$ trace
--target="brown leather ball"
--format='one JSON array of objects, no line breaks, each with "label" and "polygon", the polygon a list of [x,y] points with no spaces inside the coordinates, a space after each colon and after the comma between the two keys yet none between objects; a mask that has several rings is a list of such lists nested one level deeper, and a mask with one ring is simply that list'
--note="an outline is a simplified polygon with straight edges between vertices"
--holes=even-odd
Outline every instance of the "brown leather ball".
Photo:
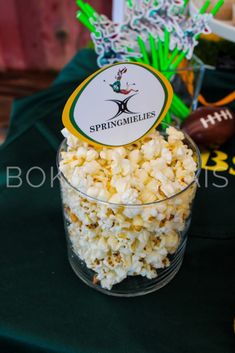
[{"label": "brown leather ball", "polygon": [[194,111],[189,116],[184,122],[182,126],[182,129],[191,136],[194,141],[199,145],[206,146],[204,147],[214,148],[218,147],[224,143],[235,134],[235,116],[229,108],[225,107],[201,107]]}]

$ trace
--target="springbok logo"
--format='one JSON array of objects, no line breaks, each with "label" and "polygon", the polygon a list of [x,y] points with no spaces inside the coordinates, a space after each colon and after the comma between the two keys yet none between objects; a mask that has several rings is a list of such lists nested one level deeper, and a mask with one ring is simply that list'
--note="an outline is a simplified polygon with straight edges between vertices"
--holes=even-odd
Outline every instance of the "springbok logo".
[{"label": "springbok logo", "polygon": [[169,109],[172,100],[173,94],[172,88],[168,80],[159,72],[147,65],[131,62],[121,62],[102,68],[87,78],[77,87],[68,100],[63,112],[63,122],[65,127],[75,136],[95,146],[101,146],[118,147],[128,145],[140,139],[155,128],[166,114]]},{"label": "springbok logo", "polygon": [[123,74],[127,73],[127,68],[125,67],[119,69],[117,75],[116,74],[114,83],[110,84],[109,85],[115,93],[120,94],[127,95],[131,93],[132,92],[136,92],[123,100],[110,99],[106,101],[110,101],[116,103],[118,107],[117,113],[111,118],[107,120],[112,120],[116,118],[122,114],[122,113],[129,114],[136,114],[139,112],[134,112],[130,110],[129,109],[127,105],[130,99],[136,95],[139,90],[138,90],[131,88],[131,86],[135,86],[135,83],[130,84],[126,81],[126,87],[122,89],[122,84],[121,82]]}]

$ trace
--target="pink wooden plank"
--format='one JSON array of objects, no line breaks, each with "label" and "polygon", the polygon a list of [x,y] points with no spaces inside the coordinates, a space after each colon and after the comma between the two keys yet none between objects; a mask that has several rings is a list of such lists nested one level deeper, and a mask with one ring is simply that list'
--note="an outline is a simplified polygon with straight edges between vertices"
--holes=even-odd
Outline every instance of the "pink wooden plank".
[{"label": "pink wooden plank", "polygon": [[40,5],[41,1],[33,0],[22,0],[24,1],[15,0],[16,7],[18,16],[20,34],[22,38],[22,43],[27,67],[31,69],[44,69],[46,66],[46,62],[45,55],[43,47],[41,40],[41,7]]},{"label": "pink wooden plank", "polygon": [[[76,13],[78,9],[75,0],[69,0],[65,1],[57,0],[40,0],[41,18],[41,40],[46,59],[46,67],[49,68],[59,69],[65,65],[75,54],[78,49],[84,47],[90,39],[90,32],[76,20]],[[101,13],[105,12],[111,15],[111,2],[104,2],[103,0],[97,1],[90,1],[90,3]]]},{"label": "pink wooden plank", "polygon": [[25,58],[22,46],[21,37],[19,31],[18,20],[19,18],[17,10],[15,6],[15,0],[0,0],[0,37],[1,49],[2,55],[1,53],[0,67],[2,70],[5,66],[10,68],[25,69],[26,67]]},{"label": "pink wooden plank", "polygon": [[0,37],[0,71],[4,71],[5,67],[5,61],[3,55],[3,50],[1,42],[1,34]]},{"label": "pink wooden plank", "polygon": [[[0,71],[4,68],[17,69],[36,69],[45,70],[52,69],[59,70],[67,63],[78,50],[86,45],[90,39],[90,32],[76,20],[76,12],[78,9],[74,0],[0,0],[1,9],[0,16],[0,48],[2,55],[0,53]],[[89,0],[90,4],[100,13],[105,13],[111,16],[111,10],[112,2],[104,0]]]},{"label": "pink wooden plank", "polygon": [[49,0],[41,0],[41,22],[42,26],[41,33],[41,40],[43,48],[45,53],[46,59],[46,64],[47,68],[59,69],[67,63],[71,57],[75,54],[76,50],[76,40],[78,31],[73,30],[73,26],[76,29],[77,25],[75,18],[75,13],[74,8],[68,7],[66,3],[73,3],[73,1]]}]

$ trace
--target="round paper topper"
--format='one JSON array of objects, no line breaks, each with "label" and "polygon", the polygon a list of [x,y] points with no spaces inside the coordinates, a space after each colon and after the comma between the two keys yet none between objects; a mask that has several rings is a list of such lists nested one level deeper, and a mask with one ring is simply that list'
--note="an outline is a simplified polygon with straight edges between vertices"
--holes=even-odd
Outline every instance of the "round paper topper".
[{"label": "round paper topper", "polygon": [[132,143],[140,139],[148,133],[158,125],[169,110],[173,95],[173,90],[168,80],[159,72],[148,65],[128,62],[111,65],[97,71],[86,79],[72,94],[65,105],[62,118],[64,126],[74,135],[94,145],[100,145],[112,147],[124,146]]}]

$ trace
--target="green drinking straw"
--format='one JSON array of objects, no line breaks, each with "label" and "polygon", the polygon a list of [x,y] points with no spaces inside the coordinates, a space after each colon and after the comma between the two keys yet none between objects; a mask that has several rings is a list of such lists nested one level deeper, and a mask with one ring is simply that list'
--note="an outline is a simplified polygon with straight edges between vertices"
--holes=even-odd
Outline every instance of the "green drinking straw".
[{"label": "green drinking straw", "polygon": [[[140,63],[144,63],[143,62],[140,58],[132,56],[128,58],[130,59],[129,60],[133,61],[133,60]],[[126,47],[127,51],[131,53],[131,52],[135,52],[133,51],[135,50],[129,47]]]},{"label": "green drinking straw", "polygon": [[[172,105],[172,109],[177,116],[181,118],[185,118],[189,115],[190,111],[190,110],[182,101],[182,100],[175,95],[173,97]],[[170,68],[173,71],[171,72],[166,72],[165,75],[169,80],[175,73],[175,71],[174,71],[185,56],[186,55],[185,52],[181,52],[181,53],[173,64]]]},{"label": "green drinking straw", "polygon": [[184,0],[184,3],[181,8],[180,13],[183,14],[188,4],[189,0]]},{"label": "green drinking straw", "polygon": [[[163,55],[163,50],[162,43],[158,37],[158,52],[157,52],[154,38],[150,33],[149,35],[149,39],[152,56],[153,63],[151,64],[157,69],[159,69],[158,60],[158,55],[159,57],[159,62],[161,71],[162,69],[165,61],[166,61],[164,57],[165,53],[166,53],[164,48],[164,53]],[[181,117],[187,117],[190,111],[186,106],[180,99],[180,98],[175,95],[173,100],[172,109],[172,111],[178,116],[184,115]],[[150,64],[149,58],[147,52],[143,39],[140,37],[137,38],[138,42],[143,59],[142,62],[141,60],[136,58],[130,57],[130,60],[134,60],[148,64]],[[169,43],[168,41],[169,37],[167,32],[166,36],[168,37],[167,42],[168,42],[168,46],[169,48]],[[168,121],[170,122],[172,118],[168,117]],[[134,51],[130,49],[132,48],[128,48],[128,51]]]},{"label": "green drinking straw", "polygon": [[[183,102],[175,95],[174,96],[172,106],[171,108],[173,112],[174,113],[179,116],[183,114],[182,118],[183,117],[187,117],[190,111],[189,110]],[[155,45],[155,41],[153,37],[151,35],[150,37],[151,45],[150,43],[152,53],[154,53],[159,56],[159,64],[158,69],[162,70],[164,63],[163,51],[162,44],[162,43],[159,37],[158,40],[158,54],[156,50],[154,50]],[[143,41],[142,44],[144,47],[144,51],[147,55],[147,52]],[[155,60],[155,64],[156,66],[156,62]],[[153,59],[156,60],[156,59],[157,58]],[[166,75],[165,75],[166,77],[168,76]],[[153,46],[154,43],[154,48]]]},{"label": "green drinking straw", "polygon": [[[178,117],[185,118],[189,115],[190,111],[188,108],[176,94],[174,94],[172,104],[170,110],[171,108],[172,113],[178,116]],[[170,78],[170,75],[166,73],[164,73],[164,74],[167,79],[169,75]],[[159,54],[159,58],[161,57]],[[160,47],[161,48],[161,44]],[[161,53],[161,49],[160,50]]]},{"label": "green drinking straw", "polygon": [[173,111],[171,112],[181,118],[185,118],[189,115],[190,111],[190,110],[179,97],[175,94],[174,93],[170,110]]},{"label": "green drinking straw", "polygon": [[156,43],[154,38],[152,34],[150,32],[149,34],[149,41],[151,50],[152,58],[152,66],[157,70],[159,69],[158,62],[158,56],[156,48]]},{"label": "green drinking straw", "polygon": [[95,25],[94,27],[91,23],[90,23],[88,18],[87,18],[85,14],[80,11],[78,11],[76,15],[77,19],[86,27],[93,33],[95,33],[97,36],[98,34],[96,31]]},{"label": "green drinking straw", "polygon": [[[182,115],[182,119],[189,115],[189,110],[182,101],[178,97],[174,95],[172,107],[172,111],[175,115],[180,116]],[[135,58],[132,57],[128,58],[132,61],[134,60],[139,62],[143,62],[147,64],[150,64],[149,59],[145,45],[143,39],[140,37],[138,37],[138,41],[141,53],[142,53],[143,60],[142,61],[135,57]],[[159,47],[160,49],[159,54],[159,58],[161,58],[161,62],[163,62],[162,44],[161,40],[159,43],[160,43]],[[150,36],[151,40],[152,46],[154,42],[154,48],[155,46],[155,41],[153,37],[151,38]],[[133,49],[129,48],[126,49],[130,52],[134,51]],[[157,54],[156,50],[153,50],[153,52]]]},{"label": "green drinking straw", "polygon": [[179,52],[178,48],[175,48],[170,56],[170,59],[169,59],[164,67],[165,70],[170,66],[178,54]]},{"label": "green drinking straw", "polygon": [[175,70],[181,62],[185,57],[187,53],[188,52],[183,52],[183,50],[174,62],[170,68],[171,70]]},{"label": "green drinking straw", "polygon": [[77,6],[80,7],[81,11],[89,18],[90,17],[88,9],[86,8],[86,4],[81,0],[76,0]]},{"label": "green drinking straw", "polygon": [[177,95],[174,95],[173,98],[172,102],[172,106],[176,108],[177,110],[178,108],[178,116],[182,118],[186,118],[190,113],[190,110],[182,101]]},{"label": "green drinking straw", "polygon": [[211,13],[214,17],[215,16],[223,5],[224,4],[224,0],[219,0],[215,5],[211,11]]},{"label": "green drinking straw", "polygon": [[93,18],[95,20],[97,16],[97,12],[95,10],[90,4],[82,2],[84,1],[82,0],[76,0],[77,6],[79,6],[84,14],[89,18]]},{"label": "green drinking straw", "polygon": [[[175,70],[177,67],[184,58],[188,52],[181,52],[178,58],[176,58],[180,51],[176,48],[172,53],[167,63],[166,62],[166,57],[163,56],[163,50],[161,41],[158,38],[159,60],[162,71],[164,64],[164,69],[166,69],[165,65],[170,66],[173,62],[173,65],[169,68]],[[95,10],[90,6],[90,9],[88,4],[84,4],[82,0],[77,0],[77,2],[86,15],[79,13],[77,15],[78,19],[92,32],[98,35],[95,28],[89,21],[88,17],[92,17],[96,14]],[[182,102],[180,98],[174,95],[172,104],[171,109],[175,114],[182,118],[187,117],[190,111],[186,105]],[[139,37],[138,41],[141,51],[145,63],[149,64],[149,59],[145,45],[143,39]],[[150,39],[152,45],[151,50],[154,63],[156,65],[157,61],[156,60],[158,54],[156,50],[154,52],[153,48],[156,47],[154,38]],[[223,4],[225,0],[219,0],[214,7],[211,12],[213,16],[217,13]],[[207,0],[203,5],[199,12],[202,14],[206,11],[210,4],[210,0]],[[144,61],[136,57],[130,57],[130,60],[135,60],[139,62],[143,62]],[[132,8],[133,4],[132,0],[126,0],[129,7]],[[173,72],[165,76],[169,79],[175,74]],[[158,1],[154,1],[154,5],[157,5]],[[130,48],[129,52],[134,51]],[[169,43],[168,45],[168,54],[169,52]],[[185,4],[187,4],[187,0],[185,0]],[[165,49],[164,47],[164,53],[166,53]],[[153,54],[156,52],[156,55]],[[174,61],[175,58],[177,59]]]},{"label": "green drinking straw", "polygon": [[133,4],[132,0],[126,0],[127,5],[129,8],[133,8]]},{"label": "green drinking straw", "polygon": [[[189,110],[182,101],[178,97],[174,95],[172,107],[172,111],[175,115],[180,116],[183,114],[182,118],[184,118],[189,115]],[[139,36],[138,41],[143,58],[143,61],[139,60],[138,61],[139,62],[143,62],[147,64],[149,64],[149,59],[148,57],[146,48],[142,39]],[[160,41],[160,53],[159,57],[162,56],[162,60],[163,62],[162,49],[162,44]],[[153,46],[153,42],[155,47],[155,42],[153,37],[151,35],[150,39]],[[137,61],[137,58],[130,57],[131,61],[135,60]],[[129,49],[127,50],[131,52],[134,50],[130,48],[126,48]],[[157,54],[156,50],[152,52],[155,52],[157,56]],[[170,118],[168,118],[169,122],[171,121]]]},{"label": "green drinking straw", "polygon": [[200,8],[199,13],[200,14],[204,14],[210,5],[211,1],[210,0],[206,0],[202,7]]},{"label": "green drinking straw", "polygon": [[174,93],[172,103],[170,109],[174,115],[178,116],[178,117],[183,119],[187,117],[189,115],[190,111],[190,110],[179,97],[175,94]]},{"label": "green drinking straw", "polygon": [[172,103],[170,109],[171,113],[178,117],[182,120],[184,120],[190,113],[190,109],[184,104],[180,98],[175,95],[173,97]]},{"label": "green drinking straw", "polygon": [[164,122],[168,123],[166,124],[171,124],[172,122],[171,116],[169,112],[170,111],[168,111],[164,119]]},{"label": "green drinking straw", "polygon": [[159,61],[159,65],[161,72],[163,68],[164,59],[163,61],[163,52],[162,43],[159,37],[158,38],[158,47]]},{"label": "green drinking straw", "polygon": [[169,49],[169,44],[170,34],[166,27],[165,26],[164,33],[164,63],[168,61]]},{"label": "green drinking straw", "polygon": [[[211,13],[214,17],[217,14],[219,10],[222,6],[224,4],[224,0],[219,0],[215,5],[211,11]],[[209,7],[211,1],[207,0],[202,7],[199,12],[201,13],[199,14],[204,14],[208,7]],[[187,52],[183,52],[180,54],[181,60],[182,61],[184,59],[187,54]],[[174,62],[171,68],[175,68],[177,67]],[[177,60],[177,63],[179,66],[180,62],[179,57]],[[197,40],[200,36],[200,34],[199,33],[196,37]],[[174,73],[171,73],[171,76],[169,78],[173,76]]]},{"label": "green drinking straw", "polygon": [[[166,68],[168,68],[172,63],[180,51],[178,48],[175,48],[173,51],[169,60],[167,63]],[[205,2],[199,11],[200,14],[204,14],[210,5],[211,1],[210,0],[206,0]],[[222,1],[224,0],[219,0]]]},{"label": "green drinking straw", "polygon": [[150,63],[146,48],[143,40],[139,35],[137,39],[138,43],[138,44],[140,48],[140,50],[142,54],[144,63],[148,64],[149,66],[150,64]]},{"label": "green drinking straw", "polygon": [[[175,95],[174,95],[172,103],[172,107],[176,109],[176,111],[179,107],[179,111],[177,115],[183,119],[184,119],[189,115],[190,111],[186,105]],[[215,16],[223,4],[224,2],[224,0],[219,0],[211,11],[211,13],[214,17]],[[186,56],[187,52],[181,52],[181,53],[174,63],[173,62],[172,68],[175,69],[180,63],[184,58]],[[211,1],[207,0],[204,4],[200,10],[200,14],[202,14],[206,11],[210,4],[210,2]],[[174,74],[174,72],[173,72],[166,76],[169,80]],[[198,38],[200,35],[200,34],[196,37]]]},{"label": "green drinking straw", "polygon": [[[174,114],[182,118],[186,118],[189,115],[190,111],[188,107],[182,102],[180,98],[175,95],[174,95],[172,104],[171,109]],[[146,48],[144,42],[141,37],[140,38],[139,36],[138,41],[143,58],[144,62],[148,64],[149,64],[149,59]],[[165,62],[166,61],[164,57],[162,43],[158,37],[158,50],[160,67],[161,71]],[[151,52],[156,54],[152,55],[153,57],[155,62],[154,63],[156,66],[156,60],[157,56],[153,56],[157,55],[157,51],[153,49],[153,44],[155,47],[155,42],[154,38],[150,36],[150,42]],[[174,64],[176,67],[178,64],[178,62],[182,61],[181,56],[180,56]],[[170,119],[168,116],[168,120],[170,121]],[[168,46],[169,48],[169,43]]]},{"label": "green drinking straw", "polygon": [[96,19],[98,14],[97,13],[93,7],[88,3],[86,3],[85,6],[86,10],[89,15],[88,17],[90,17],[94,19],[94,20]]}]

